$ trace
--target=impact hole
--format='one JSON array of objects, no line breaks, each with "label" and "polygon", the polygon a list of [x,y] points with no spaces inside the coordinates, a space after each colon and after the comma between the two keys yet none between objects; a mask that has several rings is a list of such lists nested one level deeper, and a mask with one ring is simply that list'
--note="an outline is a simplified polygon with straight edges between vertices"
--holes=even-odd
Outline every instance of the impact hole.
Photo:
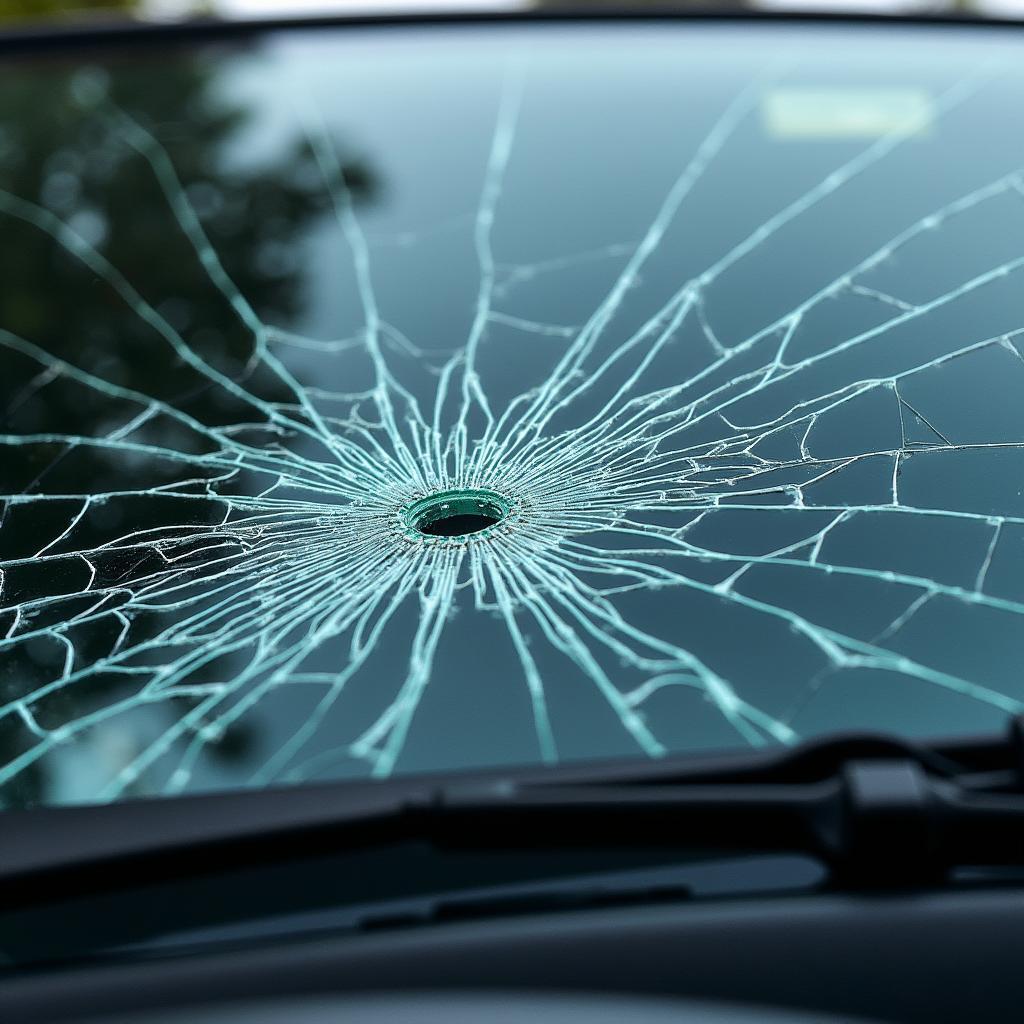
[{"label": "impact hole", "polygon": [[504,521],[511,510],[511,503],[496,492],[480,489],[467,489],[442,492],[419,500],[403,509],[403,518],[407,526],[416,533],[427,537],[454,538],[471,535],[485,531]]},{"label": "impact hole", "polygon": [[480,532],[500,522],[500,518],[489,515],[470,513],[468,514],[455,514],[448,517],[439,518],[422,526],[420,530],[423,534],[433,536],[451,537]]}]

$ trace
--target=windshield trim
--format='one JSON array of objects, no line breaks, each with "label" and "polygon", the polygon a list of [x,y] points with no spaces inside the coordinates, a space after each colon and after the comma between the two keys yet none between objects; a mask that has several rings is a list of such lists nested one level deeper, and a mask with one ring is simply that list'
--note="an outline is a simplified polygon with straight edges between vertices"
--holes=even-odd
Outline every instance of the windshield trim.
[{"label": "windshield trim", "polygon": [[725,9],[699,6],[685,9],[669,9],[646,1],[630,6],[588,4],[569,9],[533,7],[518,0],[501,0],[500,6],[482,5],[479,10],[412,10],[396,7],[394,11],[358,11],[348,14],[233,19],[204,17],[174,22],[154,22],[119,20],[9,26],[0,31],[0,54],[34,53],[42,50],[143,43],[188,43],[246,38],[273,32],[384,27],[473,26],[506,25],[644,23],[744,24],[875,25],[1011,29],[1024,27],[1024,17],[981,15],[977,13],[925,12],[883,13],[837,11]]}]

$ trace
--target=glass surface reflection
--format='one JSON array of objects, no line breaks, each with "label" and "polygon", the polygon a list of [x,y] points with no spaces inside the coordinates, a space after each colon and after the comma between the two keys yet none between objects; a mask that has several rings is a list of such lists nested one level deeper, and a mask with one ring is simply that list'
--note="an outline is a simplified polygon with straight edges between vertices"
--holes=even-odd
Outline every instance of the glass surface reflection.
[{"label": "glass surface reflection", "polygon": [[994,32],[685,24],[642,26],[393,29],[279,33],[252,44],[8,62],[0,89],[0,358],[4,401],[0,773],[6,804],[99,800],[197,789],[779,743],[846,727],[930,734],[990,728],[1022,705],[1024,573],[1023,139],[1009,130],[1023,99],[1019,45]]}]

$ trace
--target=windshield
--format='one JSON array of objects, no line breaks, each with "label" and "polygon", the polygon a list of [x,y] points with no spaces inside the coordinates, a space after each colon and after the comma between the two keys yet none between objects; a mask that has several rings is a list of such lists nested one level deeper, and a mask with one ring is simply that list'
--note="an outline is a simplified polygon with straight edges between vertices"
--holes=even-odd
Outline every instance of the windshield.
[{"label": "windshield", "polygon": [[1023,707],[1024,601],[1024,169],[1022,43],[997,29],[680,22],[286,30],[193,46],[162,41],[8,56],[0,78],[0,380],[3,403],[0,673],[0,781],[6,805],[77,802],[306,781],[764,746],[855,727],[926,736],[989,729]]}]

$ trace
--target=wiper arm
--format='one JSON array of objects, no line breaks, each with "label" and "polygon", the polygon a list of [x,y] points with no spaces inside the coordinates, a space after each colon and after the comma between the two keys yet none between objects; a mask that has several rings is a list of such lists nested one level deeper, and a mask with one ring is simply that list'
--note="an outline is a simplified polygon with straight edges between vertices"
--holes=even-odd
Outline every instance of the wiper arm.
[{"label": "wiper arm", "polygon": [[1024,864],[1024,795],[978,791],[930,773],[911,758],[845,761],[835,775],[819,781],[784,784],[746,783],[691,784],[650,787],[546,787],[507,792],[449,795],[443,807],[445,825],[438,833],[460,848],[484,843],[509,847],[616,845],[713,849],[732,852],[799,852],[818,857],[830,867],[834,883],[847,887],[871,887],[939,882],[956,865]]},{"label": "wiper arm", "polygon": [[23,900],[69,888],[125,885],[231,867],[286,861],[411,840],[455,850],[662,849],[807,853],[827,862],[837,883],[848,886],[898,885],[939,880],[957,865],[1024,864],[1024,719],[1014,719],[1007,736],[940,748],[871,735],[852,735],[803,744],[788,751],[700,761],[680,758],[653,763],[558,769],[512,775],[505,773],[428,783],[418,780],[314,786],[128,802],[100,807],[49,808],[5,813],[0,820],[0,887],[4,899]]}]

